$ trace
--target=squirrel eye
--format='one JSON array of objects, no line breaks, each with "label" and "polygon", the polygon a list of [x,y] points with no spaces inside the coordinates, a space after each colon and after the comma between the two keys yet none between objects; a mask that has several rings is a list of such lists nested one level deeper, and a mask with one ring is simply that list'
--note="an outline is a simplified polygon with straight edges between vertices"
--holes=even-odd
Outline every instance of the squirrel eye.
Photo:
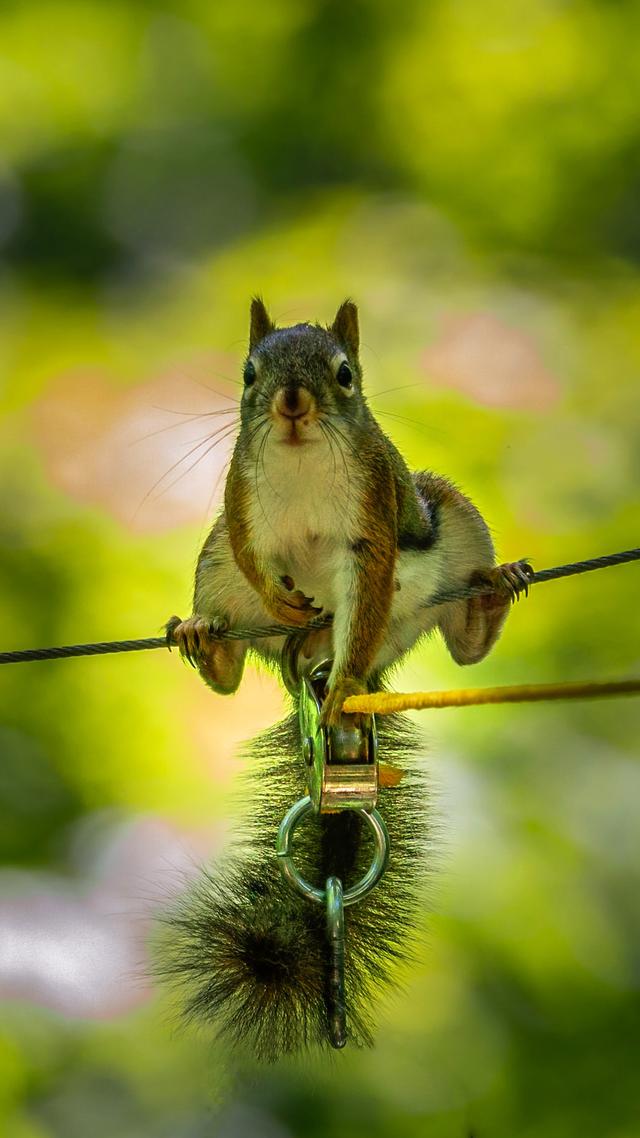
[{"label": "squirrel eye", "polygon": [[351,387],[353,377],[351,369],[346,361],[342,361],[336,375],[336,378],[339,384],[345,388]]},{"label": "squirrel eye", "polygon": [[252,361],[248,361],[245,366],[243,375],[245,386],[251,386],[255,382],[256,376],[256,372],[255,367]]}]

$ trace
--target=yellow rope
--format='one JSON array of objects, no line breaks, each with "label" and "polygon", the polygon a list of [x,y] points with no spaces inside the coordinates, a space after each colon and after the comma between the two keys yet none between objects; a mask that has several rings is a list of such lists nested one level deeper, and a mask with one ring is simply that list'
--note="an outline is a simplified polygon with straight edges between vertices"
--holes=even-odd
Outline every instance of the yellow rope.
[{"label": "yellow rope", "polygon": [[491,704],[587,698],[640,694],[640,678],[620,681],[564,683],[464,689],[448,691],[405,693],[373,692],[367,695],[347,697],[342,710],[349,713],[386,714],[403,711]]}]

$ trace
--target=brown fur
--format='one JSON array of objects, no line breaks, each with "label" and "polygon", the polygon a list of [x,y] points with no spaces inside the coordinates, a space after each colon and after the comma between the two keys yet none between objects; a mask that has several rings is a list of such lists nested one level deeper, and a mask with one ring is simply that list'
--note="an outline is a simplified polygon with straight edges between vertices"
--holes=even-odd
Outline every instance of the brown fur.
[{"label": "brown fur", "polygon": [[256,296],[251,303],[250,316],[250,335],[249,339],[250,347],[250,352],[262,340],[276,329],[272,321],[261,298]]}]

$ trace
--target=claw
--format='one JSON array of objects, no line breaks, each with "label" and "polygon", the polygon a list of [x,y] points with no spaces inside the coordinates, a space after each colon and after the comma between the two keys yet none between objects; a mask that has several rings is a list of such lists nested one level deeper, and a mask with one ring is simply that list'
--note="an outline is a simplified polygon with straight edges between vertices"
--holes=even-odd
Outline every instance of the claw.
[{"label": "claw", "polygon": [[220,637],[229,629],[229,622],[222,618],[218,619],[215,619],[209,622],[207,626],[208,634],[214,637]]},{"label": "claw", "polygon": [[183,658],[195,669],[200,668],[203,660],[208,654],[209,640],[220,636],[228,626],[227,621],[221,618],[211,620],[201,617],[192,617],[184,621],[177,617],[171,617],[166,626],[168,642],[177,645]]},{"label": "claw", "polygon": [[530,575],[532,575],[531,567],[523,563],[517,563],[515,567],[515,573],[521,583],[525,596],[528,597],[530,584]]},{"label": "claw", "polygon": [[170,652],[172,647],[176,645],[176,641],[174,636],[176,628],[182,623],[182,619],[178,615],[174,615],[165,623],[165,632],[167,647]]},{"label": "claw", "polygon": [[528,597],[533,571],[531,565],[527,562],[522,560],[514,563],[507,563],[498,567],[498,572],[501,574],[503,582],[507,585],[511,592],[511,599],[512,603],[519,599],[522,592]]}]

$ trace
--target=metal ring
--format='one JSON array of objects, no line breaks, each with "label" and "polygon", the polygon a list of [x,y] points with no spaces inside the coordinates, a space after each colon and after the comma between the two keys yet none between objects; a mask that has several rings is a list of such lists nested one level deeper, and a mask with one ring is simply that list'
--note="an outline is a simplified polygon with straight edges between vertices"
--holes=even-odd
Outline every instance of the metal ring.
[{"label": "metal ring", "polygon": [[[294,866],[290,849],[291,839],[296,826],[313,809],[310,797],[306,796],[292,806],[283,819],[279,828],[276,844],[276,852],[282,874],[289,885],[307,899],[320,904],[326,904],[326,889],[316,887],[304,879]],[[344,892],[343,899],[344,906],[349,906],[361,900],[377,883],[386,869],[389,855],[389,836],[384,820],[375,808],[371,812],[356,808],[354,812],[362,816],[372,830],[375,841],[374,858],[368,871],[356,884]]]}]

